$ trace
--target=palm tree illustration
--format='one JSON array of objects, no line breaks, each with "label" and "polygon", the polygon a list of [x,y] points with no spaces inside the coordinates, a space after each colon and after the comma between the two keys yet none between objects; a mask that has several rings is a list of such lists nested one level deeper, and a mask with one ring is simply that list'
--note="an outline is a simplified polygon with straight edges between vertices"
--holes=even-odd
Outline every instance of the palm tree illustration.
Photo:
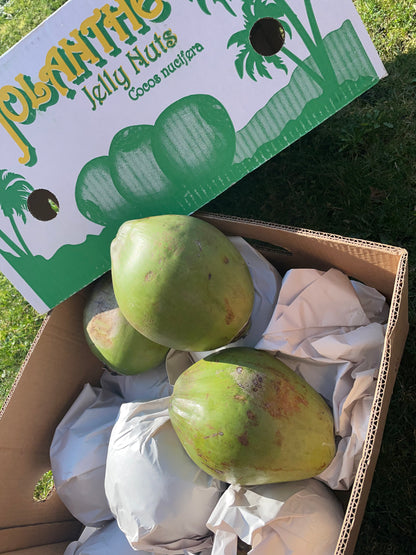
[{"label": "palm tree illustration", "polygon": [[286,64],[279,55],[263,56],[255,51],[250,40],[250,33],[255,23],[264,18],[270,18],[275,19],[280,23],[285,34],[292,38],[295,31],[311,55],[317,67],[318,71],[303,61],[286,46],[282,46],[280,52],[299,66],[323,89],[329,86],[337,86],[336,76],[323,41],[312,6],[311,0],[304,0],[306,13],[311,31],[311,36],[307,30],[286,0],[243,0],[242,10],[244,21],[244,28],[231,36],[228,43],[228,48],[234,45],[241,48],[235,62],[236,70],[242,79],[244,70],[251,79],[256,80],[254,70],[262,77],[272,78],[265,65],[270,64],[287,72]]},{"label": "palm tree illustration", "polygon": [[5,170],[0,170],[0,207],[5,217],[9,219],[15,234],[20,244],[20,246],[15,243],[6,233],[0,230],[0,237],[14,252],[20,256],[30,255],[31,253],[24,240],[18,228],[15,220],[15,216],[20,216],[25,224],[26,223],[27,199],[34,188],[21,175]]},{"label": "palm tree illustration", "polygon": [[[223,5],[226,10],[231,14],[235,16],[236,15],[229,3],[229,0],[212,0],[213,4],[219,3]],[[204,12],[208,15],[212,15],[211,14],[207,6],[207,0],[196,0],[197,3],[203,12]],[[194,0],[190,0],[191,2]]]}]

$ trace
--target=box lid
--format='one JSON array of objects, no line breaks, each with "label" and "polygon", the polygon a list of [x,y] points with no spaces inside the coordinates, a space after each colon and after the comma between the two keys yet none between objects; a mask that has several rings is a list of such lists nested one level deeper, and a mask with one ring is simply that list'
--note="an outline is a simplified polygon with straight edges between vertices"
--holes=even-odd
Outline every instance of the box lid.
[{"label": "box lid", "polygon": [[70,0],[0,59],[0,269],[39,312],[47,311],[110,269],[109,245],[122,221],[162,213],[190,214],[353,100],[385,75],[385,71],[351,0],[278,0],[253,2],[245,0],[155,0],[110,0],[106,4],[92,0]]}]

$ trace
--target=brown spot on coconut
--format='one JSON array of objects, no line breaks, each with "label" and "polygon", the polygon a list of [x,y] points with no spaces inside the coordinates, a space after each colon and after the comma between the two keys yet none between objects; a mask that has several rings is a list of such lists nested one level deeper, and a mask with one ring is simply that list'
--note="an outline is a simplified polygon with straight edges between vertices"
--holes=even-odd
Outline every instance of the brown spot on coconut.
[{"label": "brown spot on coconut", "polygon": [[[317,475],[329,465],[335,453],[335,439],[332,412],[322,397],[299,376],[284,364],[267,352],[248,348],[225,348],[190,366],[176,381],[170,403],[169,412],[172,424],[181,442],[191,459],[205,471],[215,477],[232,484],[250,485],[306,479]],[[208,435],[213,436],[208,427],[222,431],[224,436],[216,436],[215,441],[203,439]],[[207,400],[205,393],[208,388],[213,396]]]},{"label": "brown spot on coconut", "polygon": [[[228,344],[241,330],[250,318],[254,300],[254,288],[248,267],[240,253],[229,239],[211,224],[192,216],[168,214],[124,222],[111,245],[111,269],[117,302],[124,315],[134,328],[153,341],[178,350],[191,351],[204,351],[216,349]],[[144,276],[153,271],[153,279],[147,281]],[[215,280],[206,278],[210,275],[215,276]]]}]

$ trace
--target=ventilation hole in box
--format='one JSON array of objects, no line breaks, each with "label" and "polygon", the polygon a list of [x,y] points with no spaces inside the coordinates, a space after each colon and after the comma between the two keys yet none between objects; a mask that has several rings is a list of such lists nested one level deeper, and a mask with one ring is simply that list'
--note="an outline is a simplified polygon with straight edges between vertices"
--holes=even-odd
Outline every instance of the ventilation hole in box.
[{"label": "ventilation hole in box", "polygon": [[263,56],[271,56],[277,54],[283,47],[285,40],[285,32],[281,23],[275,19],[270,17],[266,17],[258,20],[251,29],[249,37],[250,42],[254,50],[259,54]]},{"label": "ventilation hole in box", "polygon": [[43,502],[47,500],[51,496],[55,489],[53,477],[51,469],[43,474],[35,486],[33,493],[33,497],[34,501],[39,502]]},{"label": "ventilation hole in box", "polygon": [[50,191],[43,189],[35,189],[29,196],[27,200],[27,206],[30,213],[37,219],[41,221],[49,221],[56,217],[59,211],[59,202],[55,195]]}]

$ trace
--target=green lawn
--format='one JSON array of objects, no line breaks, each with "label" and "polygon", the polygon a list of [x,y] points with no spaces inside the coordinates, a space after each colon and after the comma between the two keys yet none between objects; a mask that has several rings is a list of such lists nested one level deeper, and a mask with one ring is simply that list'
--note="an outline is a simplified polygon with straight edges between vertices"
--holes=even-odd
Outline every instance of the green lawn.
[{"label": "green lawn", "polygon": [[[356,550],[357,555],[405,555],[413,552],[416,544],[416,513],[414,499],[415,477],[415,429],[416,307],[415,299],[416,239],[416,4],[411,0],[356,0],[355,3],[384,62],[389,75],[372,89],[324,123],[242,180],[206,206],[208,210],[367,239],[405,247],[409,252],[409,310],[410,332],[394,391],[374,480]],[[42,319],[38,317],[5,278],[0,277],[0,396],[4,399]],[[0,21],[0,52],[4,51],[64,2],[40,0],[0,0],[0,10],[4,8]]]}]

